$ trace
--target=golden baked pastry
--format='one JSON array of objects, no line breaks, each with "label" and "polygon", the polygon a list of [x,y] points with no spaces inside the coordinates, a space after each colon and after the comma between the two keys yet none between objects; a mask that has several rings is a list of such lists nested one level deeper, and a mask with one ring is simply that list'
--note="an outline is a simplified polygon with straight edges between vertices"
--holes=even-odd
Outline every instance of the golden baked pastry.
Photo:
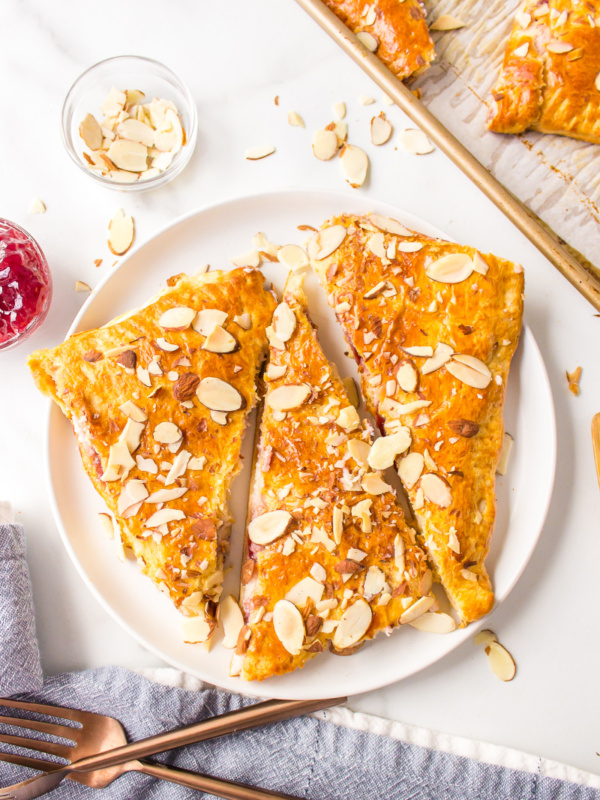
[{"label": "golden baked pastry", "polygon": [[325,4],[356,34],[363,32],[373,38],[368,42],[376,48],[375,53],[387,67],[400,79],[405,79],[412,75],[424,71],[435,58],[434,44],[430,36],[426,20],[426,13],[423,3],[418,0],[378,0],[374,3],[367,0],[324,0]]},{"label": "golden baked pastry", "polygon": [[223,559],[229,545],[228,493],[232,478],[240,470],[240,446],[249,413],[256,401],[255,379],[267,346],[265,330],[276,304],[272,294],[263,290],[263,275],[257,270],[241,269],[192,277],[183,274],[169,280],[168,287],[144,307],[117,318],[102,328],[74,335],[55,348],[32,353],[28,362],[39,390],[50,396],[73,424],[85,470],[112,514],[123,544],[133,550],[143,570],[188,618],[183,632],[187,642],[205,641],[215,628],[215,609],[221,590]]},{"label": "golden baked pastry", "polygon": [[295,670],[327,647],[348,655],[379,631],[413,620],[432,608],[435,599],[430,594],[432,579],[424,551],[415,543],[415,532],[407,526],[394,494],[378,467],[391,466],[394,455],[409,444],[408,432],[386,441],[387,450],[372,446],[371,427],[359,419],[336,372],[324,356],[305,309],[301,277],[291,275],[269,330],[270,360],[265,375],[267,386],[251,488],[240,598],[246,625],[241,629],[231,671],[246,680],[259,680]]},{"label": "golden baked pastry", "polygon": [[493,92],[493,103],[487,126],[493,131],[503,133],[520,133],[528,129],[559,134],[600,144],[600,28],[596,27],[595,21],[600,13],[600,1],[554,0],[548,3],[541,0],[526,0],[518,11],[505,53],[502,70]]},{"label": "golden baked pastry", "polygon": [[328,221],[308,245],[312,264],[323,284],[360,368],[363,393],[382,430],[390,436],[403,426],[409,426],[412,440],[408,453],[397,461],[397,469],[409,496],[432,565],[464,625],[490,612],[494,597],[484,564],[495,518],[494,475],[503,439],[502,411],[510,362],[518,341],[522,318],[523,268],[493,255],[482,256],[473,248],[433,239],[409,230],[396,221],[374,214],[363,217],[345,215]]}]

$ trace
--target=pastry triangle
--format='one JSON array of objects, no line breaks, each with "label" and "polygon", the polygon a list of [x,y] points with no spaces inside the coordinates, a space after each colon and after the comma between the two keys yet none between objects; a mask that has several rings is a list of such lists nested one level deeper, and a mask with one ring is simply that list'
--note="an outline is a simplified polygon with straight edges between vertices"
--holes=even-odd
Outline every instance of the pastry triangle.
[{"label": "pastry triangle", "polygon": [[255,380],[267,347],[266,330],[275,306],[273,295],[263,289],[263,275],[257,270],[239,269],[193,277],[182,275],[169,279],[167,288],[145,306],[121,317],[98,329],[74,335],[55,348],[33,353],[28,362],[39,390],[50,396],[73,424],[85,470],[113,516],[117,535],[125,546],[132,549],[142,569],[188,618],[183,625],[186,642],[206,641],[215,627],[216,602],[221,592],[224,554],[228,551],[230,519],[226,505],[231,481],[240,468],[240,444],[249,413],[256,401]]},{"label": "pastry triangle", "polygon": [[[295,670],[329,646],[347,655],[380,631],[414,619],[435,605],[430,594],[432,579],[424,551],[415,543],[415,532],[408,527],[391,487],[385,482],[382,472],[368,464],[392,466],[393,455],[372,447],[372,428],[360,420],[336,372],[324,356],[307,313],[301,277],[290,276],[270,329],[270,360],[265,374],[266,390],[251,489],[240,598],[245,621],[232,662],[232,672],[247,680],[259,680]],[[400,436],[391,443],[399,453],[408,443]]]},{"label": "pastry triangle", "polygon": [[495,519],[495,472],[503,440],[502,412],[510,363],[518,342],[522,319],[524,281],[522,267],[491,255],[482,255],[472,248],[431,238],[409,230],[394,220],[374,214],[363,217],[346,215],[329,220],[309,243],[309,255],[358,363],[364,395],[383,432],[391,436],[402,426],[410,428],[411,444],[407,454],[396,463],[412,505],[430,561],[464,625],[490,612],[495,598],[484,564]]}]

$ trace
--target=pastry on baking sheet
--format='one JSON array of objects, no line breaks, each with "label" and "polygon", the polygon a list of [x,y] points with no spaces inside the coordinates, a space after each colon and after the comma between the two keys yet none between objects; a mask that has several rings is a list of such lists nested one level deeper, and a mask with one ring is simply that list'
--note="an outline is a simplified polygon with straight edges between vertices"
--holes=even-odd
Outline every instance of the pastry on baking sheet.
[{"label": "pastry on baking sheet", "polygon": [[482,255],[472,248],[432,238],[410,231],[396,221],[374,214],[362,217],[346,215],[329,220],[308,245],[312,264],[323,284],[360,369],[363,392],[370,409],[388,436],[407,425],[412,435],[409,449],[395,464],[409,496],[431,563],[464,625],[490,612],[495,597],[484,565],[495,518],[494,476],[504,438],[502,413],[509,367],[521,330],[524,280],[521,266],[491,255]]},{"label": "pastry on baking sheet", "polygon": [[270,359],[265,375],[267,385],[251,487],[240,600],[246,624],[240,632],[231,671],[247,680],[259,680],[295,670],[328,647],[348,655],[378,632],[415,619],[433,607],[432,578],[424,552],[415,542],[415,531],[408,527],[392,490],[381,472],[411,443],[407,429],[372,446],[371,427],[359,419],[336,372],[324,356],[307,315],[301,277],[291,275],[269,330]]},{"label": "pastry on baking sheet", "polygon": [[167,288],[143,307],[120,317],[99,329],[73,335],[58,347],[33,353],[28,362],[38,388],[53,399],[73,424],[84,468],[114,517],[116,532],[137,557],[143,570],[186,616],[184,635],[187,642],[206,641],[214,629],[216,604],[221,593],[223,559],[229,545],[228,493],[232,478],[240,470],[240,444],[249,413],[256,401],[255,380],[267,348],[266,329],[276,304],[272,294],[263,289],[263,276],[258,270],[238,269],[228,272],[213,272],[200,276],[179,275],[169,280]]},{"label": "pastry on baking sheet", "polygon": [[435,58],[434,44],[430,36],[426,20],[426,10],[421,0],[379,0],[372,2],[365,0],[324,0],[325,4],[356,34],[363,34],[364,42],[398,78],[405,79],[426,69]]},{"label": "pastry on baking sheet", "polygon": [[493,103],[488,125],[491,130],[502,133],[520,133],[530,128],[545,133],[555,133],[600,144],[600,28],[596,27],[595,20],[600,12],[600,2],[576,2],[572,0],[553,0],[549,3],[538,0],[527,0],[517,13],[505,54],[502,70],[493,92]]}]

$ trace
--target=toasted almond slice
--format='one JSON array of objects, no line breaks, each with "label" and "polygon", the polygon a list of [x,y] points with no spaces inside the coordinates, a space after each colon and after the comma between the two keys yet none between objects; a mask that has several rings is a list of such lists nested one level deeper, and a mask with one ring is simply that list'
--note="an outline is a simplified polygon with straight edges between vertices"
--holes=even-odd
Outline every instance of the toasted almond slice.
[{"label": "toasted almond slice", "polygon": [[333,639],[333,643],[336,648],[341,650],[352,646],[365,636],[371,623],[372,617],[372,612],[370,607],[366,600],[360,598],[352,604],[348,606],[342,615],[336,628]]},{"label": "toasted almond slice", "polygon": [[267,368],[266,373],[266,377],[270,380],[276,380],[282,377],[286,374],[287,370],[287,365],[277,365],[270,363]]},{"label": "toasted almond slice", "polygon": [[266,545],[280,538],[286,531],[292,519],[292,515],[287,511],[281,509],[278,510],[266,512],[254,518],[248,525],[248,535],[251,541],[260,545]]},{"label": "toasted almond slice", "polygon": [[407,403],[400,403],[387,396],[381,405],[382,411],[396,417],[414,413],[416,411],[431,405],[432,401],[418,400]]},{"label": "toasted almond slice", "polygon": [[486,377],[491,378],[492,374],[486,364],[482,361],[474,356],[463,354],[455,354],[452,360],[462,363],[479,372]]},{"label": "toasted almond slice", "polygon": [[[387,290],[394,288],[390,281],[384,280],[379,282],[364,294],[363,297],[365,299],[373,299],[377,297]],[[370,244],[373,237],[371,237],[368,244]],[[377,247],[377,241],[374,246]]]},{"label": "toasted almond slice", "polygon": [[[378,232],[371,235],[367,243],[367,247],[373,254],[382,259],[386,257],[386,251],[384,239],[384,235],[382,232]],[[384,287],[387,282],[383,281]]]},{"label": "toasted almond slice", "polygon": [[117,116],[122,110],[127,101],[127,96],[125,92],[119,90],[115,87],[112,87],[109,93],[100,107],[100,109],[105,117]]},{"label": "toasted almond slice", "polygon": [[179,509],[162,508],[150,516],[143,525],[147,528],[154,528],[167,523],[181,520],[185,518],[185,513]]},{"label": "toasted almond slice", "polygon": [[32,201],[28,209],[28,214],[44,214],[46,211],[46,207],[42,200],[36,197]]},{"label": "toasted almond slice", "polygon": [[423,248],[422,244],[418,242],[398,242],[397,245],[397,250],[401,252],[417,252]]},{"label": "toasted almond slice", "polygon": [[75,283],[75,291],[78,292],[89,292],[92,290],[90,286],[86,283],[82,281],[77,280]]},{"label": "toasted almond slice", "polygon": [[413,627],[419,630],[430,633],[439,634],[446,634],[456,630],[456,621],[449,614],[443,613],[426,613],[409,624]]},{"label": "toasted almond slice", "polygon": [[366,469],[369,465],[368,459],[371,448],[368,442],[363,441],[358,438],[348,440],[348,450],[351,456],[358,465]]},{"label": "toasted almond slice", "polygon": [[196,314],[195,310],[186,306],[178,306],[167,309],[159,319],[158,324],[163,330],[182,331],[188,329],[191,323],[195,320]]},{"label": "toasted almond slice", "polygon": [[473,641],[474,645],[479,646],[488,647],[492,642],[496,642],[497,640],[495,633],[488,629],[484,629],[475,635]]},{"label": "toasted almond slice", "polygon": [[401,236],[410,236],[414,233],[395,219],[376,214],[370,214],[368,217],[369,221],[376,227],[385,232]]},{"label": "toasted almond slice", "polygon": [[397,534],[394,541],[394,563],[397,571],[401,576],[405,569],[405,544],[400,534]]},{"label": "toasted almond slice", "polygon": [[291,338],[296,328],[297,319],[294,312],[286,302],[282,302],[277,307],[273,315],[273,327],[275,334],[279,340],[285,343]]},{"label": "toasted almond slice", "polygon": [[157,344],[160,349],[166,352],[173,352],[179,349],[179,345],[171,343],[162,337],[158,337],[156,341]]},{"label": "toasted almond slice", "polygon": [[346,113],[346,104],[343,102],[339,102],[333,105],[333,109],[334,113],[339,120],[345,119]]},{"label": "toasted almond slice", "polygon": [[118,515],[123,516],[128,509],[139,504],[147,498],[149,494],[144,481],[138,480],[130,480],[124,484],[118,499],[117,506]]},{"label": "toasted almond slice", "polygon": [[401,427],[398,432],[391,435],[379,437],[375,441],[370,449],[368,457],[368,463],[371,468],[375,470],[384,470],[392,466],[396,458],[410,447],[412,437],[408,427]]},{"label": "toasted almond slice", "polygon": [[595,87],[599,92],[600,90],[600,71],[596,76],[594,83]]},{"label": "toasted almond slice", "polygon": [[[121,138],[141,144],[147,147],[153,147],[155,135],[153,129],[148,125],[135,119],[130,118],[118,124],[116,130],[117,135]],[[90,148],[94,150],[99,148]]]},{"label": "toasted almond slice", "polygon": [[529,48],[529,42],[526,42],[516,48],[515,48],[513,52],[515,56],[520,57],[524,57],[527,55]]},{"label": "toasted almond slice", "polygon": [[392,126],[385,116],[384,112],[382,112],[377,116],[372,118],[371,123],[371,141],[373,145],[379,146],[385,144],[390,138],[392,134]]},{"label": "toasted almond slice", "polygon": [[316,233],[310,240],[308,244],[308,254],[311,259],[316,260],[322,260],[332,254],[343,242],[347,233],[346,228],[342,225],[336,225],[324,229]]},{"label": "toasted almond slice", "polygon": [[497,641],[492,641],[485,649],[488,656],[490,666],[495,675],[501,680],[506,682],[510,681],[515,677],[516,671],[516,665],[510,653]]},{"label": "toasted almond slice", "polygon": [[264,144],[266,145],[262,145],[250,148],[246,150],[245,157],[248,160],[259,160],[264,158],[274,153],[275,151],[275,145]]},{"label": "toasted almond slice", "polygon": [[109,539],[113,539],[115,534],[115,524],[112,516],[107,513],[101,512],[97,515],[105,533]]},{"label": "toasted almond slice", "polygon": [[341,409],[336,420],[337,425],[344,429],[347,433],[351,432],[360,426],[360,418],[355,407],[351,406],[348,406]]},{"label": "toasted almond slice", "polygon": [[293,586],[285,595],[285,599],[295,604],[299,609],[304,609],[306,602],[309,598],[316,604],[320,602],[324,592],[324,588],[323,584],[318,582],[311,577],[306,577]]},{"label": "toasted almond slice", "polygon": [[285,384],[274,389],[267,397],[267,405],[276,411],[286,411],[298,408],[305,403],[311,394],[311,388],[304,384]]},{"label": "toasted almond slice", "polygon": [[165,485],[168,486],[173,483],[186,472],[188,466],[191,462],[191,453],[185,450],[181,450],[176,456],[172,466],[165,479]]},{"label": "toasted almond slice", "polygon": [[293,271],[297,271],[309,265],[309,260],[307,254],[299,245],[290,244],[282,247],[278,250],[277,255],[279,262],[288,269]]},{"label": "toasted almond slice", "polygon": [[405,129],[398,134],[398,143],[403,150],[409,153],[417,155],[427,154],[434,151],[435,147],[424,132],[417,129]]},{"label": "toasted almond slice", "polygon": [[305,633],[304,621],[299,610],[293,603],[288,600],[282,599],[277,602],[273,610],[273,624],[276,635],[284,647],[291,655],[295,655],[301,651]]},{"label": "toasted almond slice", "polygon": [[98,122],[93,115],[88,113],[79,125],[79,134],[88,148],[93,151],[99,150],[102,146],[103,136],[100,124]]},{"label": "toasted almond slice", "polygon": [[355,380],[351,376],[347,376],[342,382],[347,396],[349,401],[354,408],[357,409],[359,405],[360,401],[358,390]]},{"label": "toasted almond slice", "polygon": [[148,496],[146,494],[146,502],[150,504],[156,504],[169,502],[180,498],[188,491],[188,487],[178,487],[171,489],[166,488],[157,490]]},{"label": "toasted almond slice", "polygon": [[546,49],[550,52],[557,54],[563,54],[569,52],[573,49],[573,45],[567,42],[560,40],[552,40],[546,44]]},{"label": "toasted almond slice", "polygon": [[235,256],[230,259],[232,264],[237,267],[258,267],[260,262],[260,254],[256,249],[251,251]]},{"label": "toasted almond slice", "polygon": [[367,31],[360,31],[356,33],[356,37],[369,51],[374,53],[378,49],[379,41],[377,37]]},{"label": "toasted almond slice", "polygon": [[515,14],[515,19],[522,29],[526,29],[531,22],[531,15],[521,10],[520,10]]},{"label": "toasted almond slice", "polygon": [[205,308],[199,311],[193,320],[192,325],[193,329],[202,335],[208,336],[215,326],[223,326],[228,316],[226,312],[216,309]]},{"label": "toasted almond slice", "polygon": [[214,626],[210,624],[208,620],[202,615],[186,618],[181,624],[181,629],[185,643],[193,644],[206,642],[211,636]]},{"label": "toasted almond slice", "polygon": [[119,209],[114,215],[109,224],[108,246],[112,253],[116,255],[122,255],[126,253],[132,245],[134,238],[134,222],[132,217],[125,214],[124,209]]},{"label": "toasted almond slice", "polygon": [[201,349],[211,352],[222,354],[233,352],[239,348],[239,342],[229,332],[219,325],[216,325],[208,335]]},{"label": "toasted almond slice", "polygon": [[421,373],[424,375],[428,374],[440,368],[450,360],[454,353],[454,349],[450,346],[444,343],[439,343],[436,348],[433,356],[426,361],[421,369]]},{"label": "toasted almond slice", "polygon": [[224,425],[228,424],[228,420],[227,413],[225,412],[214,410],[210,410],[210,416],[213,422],[220,425],[224,426]]},{"label": "toasted almond slice", "polygon": [[442,15],[434,21],[430,27],[430,30],[435,31],[447,31],[459,29],[465,26],[465,23],[458,19],[449,15]]},{"label": "toasted almond slice", "polygon": [[434,596],[426,596],[419,599],[412,605],[407,608],[400,617],[400,624],[408,624],[413,622],[424,614],[428,612],[435,602]]},{"label": "toasted almond slice", "polygon": [[408,393],[416,391],[419,381],[419,374],[414,364],[410,361],[406,361],[399,366],[396,373],[396,380],[401,390]]},{"label": "toasted almond slice", "polygon": [[134,403],[130,400],[128,400],[119,407],[122,412],[128,417],[134,421],[142,423],[147,421],[148,417],[145,412]]},{"label": "toasted almond slice", "polygon": [[378,567],[373,565],[367,570],[363,585],[363,594],[366,600],[370,600],[383,590],[385,582],[385,573]]},{"label": "toasted almond slice", "polygon": [[233,386],[225,381],[215,377],[206,377],[201,380],[196,392],[200,403],[211,410],[218,412],[228,412],[235,411],[243,407],[245,401],[239,391]]},{"label": "toasted almond slice", "polygon": [[420,485],[424,493],[426,499],[438,506],[444,508],[449,506],[452,501],[452,496],[450,488],[446,481],[434,473],[427,473],[421,477]]},{"label": "toasted almond slice", "polygon": [[291,126],[304,128],[306,127],[303,118],[295,111],[288,111],[288,122]]},{"label": "toasted almond slice", "polygon": [[377,496],[391,491],[391,487],[376,473],[367,473],[362,479],[361,484],[362,488],[370,495]]},{"label": "toasted almond slice", "polygon": [[147,147],[137,142],[130,141],[125,139],[116,138],[111,144],[107,153],[108,158],[120,169],[131,172],[144,172],[148,167],[147,158],[148,154]]},{"label": "toasted almond slice", "polygon": [[401,479],[408,490],[413,488],[421,476],[424,465],[424,458],[422,454],[417,452],[412,452],[399,461],[398,472]]},{"label": "toasted almond slice", "polygon": [[337,153],[338,145],[338,140],[335,131],[329,130],[317,130],[314,135],[312,145],[313,152],[316,158],[323,161],[330,160]]},{"label": "toasted almond slice", "polygon": [[364,184],[367,175],[369,164],[369,160],[367,154],[361,149],[352,145],[346,145],[342,151],[341,156],[341,164],[346,180],[352,188],[358,188]]},{"label": "toasted almond slice", "polygon": [[473,261],[469,255],[464,253],[454,253],[437,259],[429,264],[426,268],[426,273],[429,278],[439,282],[452,284],[461,282],[468,278],[472,273],[474,268]]},{"label": "toasted almond slice", "polygon": [[506,474],[508,467],[509,460],[513,444],[513,438],[510,434],[505,432],[503,438],[502,448],[496,471],[498,475],[502,476]]},{"label": "toasted almond slice", "polygon": [[252,320],[251,315],[247,312],[242,313],[244,314],[234,316],[233,321],[236,324],[244,330],[250,330],[252,326]]},{"label": "toasted almond slice", "polygon": [[433,356],[433,348],[430,346],[414,346],[410,347],[402,347],[402,350],[408,354],[417,357],[422,357],[429,358]]},{"label": "toasted almond slice", "polygon": [[232,595],[229,595],[220,602],[220,620],[223,626],[224,632],[224,637],[222,641],[222,646],[227,649],[235,649],[240,632],[244,624],[243,616],[237,601]]},{"label": "toasted almond slice", "polygon": [[182,437],[182,432],[177,425],[168,421],[159,423],[154,429],[153,436],[156,442],[167,444],[172,444],[179,441]]},{"label": "toasted almond slice", "polygon": [[332,514],[332,527],[333,537],[336,544],[340,544],[341,542],[343,531],[343,512],[341,508],[337,506],[334,506]]}]

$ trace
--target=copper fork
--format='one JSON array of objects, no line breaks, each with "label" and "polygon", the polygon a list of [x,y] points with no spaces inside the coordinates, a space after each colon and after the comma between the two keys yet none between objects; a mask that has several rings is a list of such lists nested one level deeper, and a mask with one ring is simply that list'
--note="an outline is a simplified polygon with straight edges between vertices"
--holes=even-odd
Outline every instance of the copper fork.
[{"label": "copper fork", "polygon": [[129,744],[123,727],[116,719],[103,715],[66,708],[0,698],[0,707],[24,710],[59,719],[61,723],[41,721],[0,715],[0,724],[27,729],[67,740],[68,744],[23,736],[0,734],[0,743],[21,747],[61,759],[65,763],[0,752],[0,760],[39,770],[42,774],[0,791],[0,800],[30,800],[56,788],[66,777],[96,788],[103,788],[126,772],[135,771],[183,785],[229,800],[294,800],[290,796],[141,759],[146,756],[325,708],[344,702],[346,697],[328,700],[298,701],[271,700],[204,720],[177,730],[163,733]]}]

